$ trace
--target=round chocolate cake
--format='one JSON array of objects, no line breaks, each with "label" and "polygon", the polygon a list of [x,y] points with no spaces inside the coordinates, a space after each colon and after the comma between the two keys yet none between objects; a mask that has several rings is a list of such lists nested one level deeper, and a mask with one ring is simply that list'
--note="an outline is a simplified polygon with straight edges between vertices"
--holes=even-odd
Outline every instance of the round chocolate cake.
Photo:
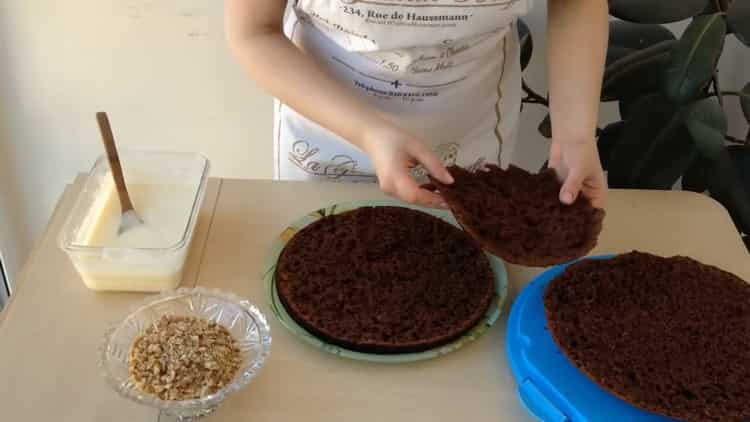
[{"label": "round chocolate cake", "polygon": [[552,169],[538,174],[532,174],[511,165],[507,171],[491,164],[486,171],[470,172],[454,165],[448,169],[456,181],[450,185],[444,185],[433,179],[434,184],[448,204],[456,218],[466,231],[488,251],[511,263],[530,266],[547,266],[567,262],[585,255],[595,247],[602,225],[604,211],[593,207],[581,194],[572,205],[564,205],[559,200],[561,185]]},{"label": "round chocolate cake", "polygon": [[304,228],[292,238],[281,253],[276,270],[276,286],[280,300],[291,317],[301,326],[323,340],[356,351],[387,354],[423,351],[451,342],[475,326],[485,315],[495,295],[494,275],[487,256],[459,229],[437,218],[418,211],[399,207],[365,207],[340,214],[327,216]]},{"label": "round chocolate cake", "polygon": [[637,407],[669,417],[687,421],[750,421],[750,285],[732,274],[685,257],[664,258],[644,253],[633,252],[608,260],[584,260],[571,266],[547,287],[544,299],[550,333],[567,357],[596,383]]}]

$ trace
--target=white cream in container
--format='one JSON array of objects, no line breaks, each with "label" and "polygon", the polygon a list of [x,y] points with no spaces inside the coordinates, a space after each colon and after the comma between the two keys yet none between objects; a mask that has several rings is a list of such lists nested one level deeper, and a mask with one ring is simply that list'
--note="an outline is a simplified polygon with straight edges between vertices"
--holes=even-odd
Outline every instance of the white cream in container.
[{"label": "white cream in container", "polygon": [[139,151],[122,151],[120,155],[126,182],[136,209],[145,224],[118,236],[117,231],[120,215],[120,206],[107,160],[103,157],[97,160],[61,233],[60,244],[67,253],[86,286],[94,290],[127,291],[159,291],[177,287],[180,282],[207,183],[209,164],[206,158],[198,154]]}]

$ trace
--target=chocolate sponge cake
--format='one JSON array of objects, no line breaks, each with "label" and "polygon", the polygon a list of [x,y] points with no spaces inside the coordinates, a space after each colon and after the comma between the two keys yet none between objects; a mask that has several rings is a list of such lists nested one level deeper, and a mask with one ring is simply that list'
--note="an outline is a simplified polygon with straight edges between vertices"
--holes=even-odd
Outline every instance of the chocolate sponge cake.
[{"label": "chocolate sponge cake", "polygon": [[450,185],[444,185],[435,180],[433,182],[464,229],[485,249],[511,263],[530,266],[545,266],[567,262],[585,255],[595,246],[602,227],[604,211],[593,207],[588,200],[581,196],[571,205],[564,205],[558,199],[561,185],[552,169],[538,174],[532,174],[511,165],[507,171],[492,165],[485,171],[470,172],[457,166],[448,167],[455,181]]},{"label": "chocolate sponge cake", "polygon": [[569,359],[596,383],[637,407],[669,417],[687,421],[750,421],[750,284],[729,273],[684,257],[664,258],[644,253],[633,252],[608,260],[587,260],[574,264],[546,287],[544,302],[551,335]]},{"label": "chocolate sponge cake", "polygon": [[388,354],[424,351],[450,342],[475,326],[485,315],[495,295],[494,275],[487,256],[459,229],[437,218],[419,211],[398,207],[365,207],[335,215],[329,215],[304,228],[289,241],[279,258],[276,271],[276,285],[280,300],[291,317],[304,328],[321,339],[348,349],[362,352]]}]

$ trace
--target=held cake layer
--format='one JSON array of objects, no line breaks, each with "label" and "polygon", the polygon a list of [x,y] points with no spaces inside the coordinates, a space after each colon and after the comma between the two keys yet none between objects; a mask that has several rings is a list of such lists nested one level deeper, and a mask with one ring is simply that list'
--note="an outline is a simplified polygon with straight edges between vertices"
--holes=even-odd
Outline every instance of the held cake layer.
[{"label": "held cake layer", "polygon": [[304,328],[323,340],[355,351],[388,354],[424,351],[451,342],[475,326],[483,318],[495,294],[494,275],[487,256],[459,229],[437,218],[418,211],[399,207],[365,207],[337,215],[327,216],[304,228],[289,241],[279,258],[276,271],[276,285],[280,300],[291,317]]},{"label": "held cake layer", "polygon": [[530,266],[545,266],[563,263],[584,256],[594,248],[603,225],[604,211],[593,207],[582,195],[571,205],[563,205],[558,199],[561,185],[552,169],[536,174],[531,174],[512,165],[506,170],[490,164],[485,171],[470,172],[456,165],[448,168],[455,180],[452,185],[444,185],[433,179],[435,185],[448,204],[456,218],[465,230],[489,252],[511,263]]},{"label": "held cake layer", "polygon": [[644,253],[633,252],[608,260],[586,260],[574,264],[547,286],[544,300],[549,329],[555,341],[573,363],[599,385],[621,398],[645,410],[686,421],[728,421],[737,422],[750,420],[750,284],[727,272],[685,257],[664,258]]}]

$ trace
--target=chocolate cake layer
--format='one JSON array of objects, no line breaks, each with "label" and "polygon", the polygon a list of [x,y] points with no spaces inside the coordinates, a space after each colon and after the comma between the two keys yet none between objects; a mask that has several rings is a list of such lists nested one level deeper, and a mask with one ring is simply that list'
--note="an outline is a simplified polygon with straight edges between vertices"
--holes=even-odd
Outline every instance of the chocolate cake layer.
[{"label": "chocolate cake layer", "polygon": [[494,275],[487,257],[463,231],[437,218],[419,211],[398,207],[365,207],[337,215],[327,216],[304,228],[292,238],[281,253],[276,270],[276,287],[282,303],[292,318],[311,333],[328,342],[356,351],[387,354],[423,351],[451,342],[479,323],[488,310],[495,293]]},{"label": "chocolate cake layer", "polygon": [[750,421],[750,284],[732,274],[685,257],[664,258],[644,253],[634,252],[608,260],[587,260],[574,264],[547,286],[544,299],[550,333],[568,358],[597,384],[636,406],[652,412],[685,421]]},{"label": "chocolate cake layer", "polygon": [[532,174],[511,165],[507,171],[491,164],[486,171],[471,172],[456,166],[448,168],[455,180],[452,185],[443,185],[436,180],[432,181],[451,208],[454,215],[464,229],[486,250],[508,262],[529,266],[546,266],[568,262],[585,255],[595,247],[601,229],[605,211],[593,207],[581,194],[572,205],[562,204],[559,200],[561,185],[552,169],[538,174]]}]

